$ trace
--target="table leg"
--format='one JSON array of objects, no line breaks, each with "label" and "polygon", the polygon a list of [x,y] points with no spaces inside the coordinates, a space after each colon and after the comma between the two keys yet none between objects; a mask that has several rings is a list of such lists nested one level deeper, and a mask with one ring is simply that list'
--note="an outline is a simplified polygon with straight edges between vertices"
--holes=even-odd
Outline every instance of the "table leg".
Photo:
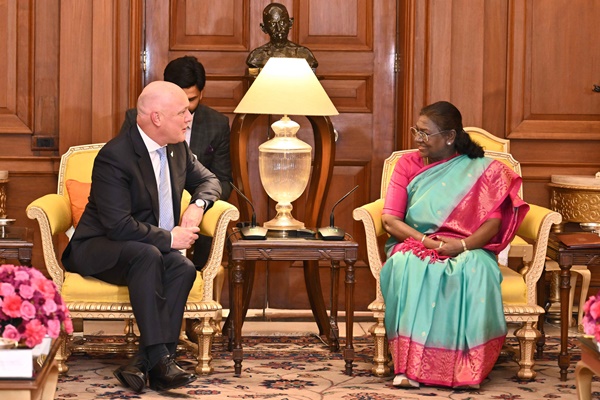
[{"label": "table leg", "polygon": [[244,276],[244,266],[241,260],[236,260],[231,272],[233,285],[233,301],[231,305],[231,312],[233,315],[232,325],[233,331],[233,347],[232,356],[234,363],[234,372],[236,376],[241,375],[241,371],[243,356],[241,328],[242,328],[243,301],[242,297]]},{"label": "table leg", "polygon": [[354,265],[354,261],[346,261],[345,284],[345,300],[346,322],[346,345],[344,351],[345,369],[345,373],[351,376],[352,372],[354,356],[353,339],[353,324],[354,302],[354,288],[355,284]]},{"label": "table leg", "polygon": [[328,318],[324,303],[323,294],[321,287],[318,265],[318,261],[304,261],[304,275],[308,296],[315,319],[319,329],[319,333],[321,336],[325,335],[329,341],[334,340],[329,329]]},{"label": "table leg", "polygon": [[537,350],[537,358],[542,358],[546,339],[545,332],[545,324],[547,308],[546,305],[548,301],[547,296],[545,281],[545,271],[542,271],[542,275],[537,283],[538,304],[546,311],[538,316],[538,329],[541,335],[536,344]]},{"label": "table leg", "polygon": [[561,340],[560,352],[558,362],[560,369],[560,381],[567,381],[567,370],[570,364],[570,356],[568,352],[568,333],[570,316],[568,315],[569,301],[569,296],[571,275],[570,270],[572,265],[564,265],[560,264],[561,271],[560,276],[560,299],[561,307],[560,318]]},{"label": "table leg", "polygon": [[582,360],[577,363],[575,371],[576,388],[577,394],[579,400],[591,400],[591,385],[593,374],[592,369],[586,364],[584,360]]},{"label": "table leg", "polygon": [[[245,276],[243,280],[243,293],[242,297],[243,301],[242,322],[242,326],[248,311],[250,302],[255,274],[255,261],[246,261],[244,271]],[[223,331],[226,332],[230,329],[230,326],[232,322],[230,317],[228,316],[223,326]],[[233,304],[232,296],[233,292],[230,286],[230,305]],[[231,276],[229,282],[232,283],[233,281]],[[231,351],[231,347],[227,350]]]},{"label": "table leg", "polygon": [[337,322],[338,312],[339,281],[339,261],[332,260],[331,265],[331,272],[330,315],[329,324],[330,322],[330,329],[331,335],[334,340],[329,341],[330,350],[335,352],[339,351],[339,327]]}]

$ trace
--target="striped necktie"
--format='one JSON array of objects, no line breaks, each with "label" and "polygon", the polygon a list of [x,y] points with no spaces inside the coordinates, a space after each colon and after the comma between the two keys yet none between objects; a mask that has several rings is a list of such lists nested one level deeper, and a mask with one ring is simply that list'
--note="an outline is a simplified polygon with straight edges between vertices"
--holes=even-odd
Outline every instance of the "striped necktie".
[{"label": "striped necktie", "polygon": [[170,187],[170,180],[168,175],[167,164],[166,147],[162,147],[157,150],[160,160],[159,183],[159,227],[171,231],[174,226],[173,205]]}]

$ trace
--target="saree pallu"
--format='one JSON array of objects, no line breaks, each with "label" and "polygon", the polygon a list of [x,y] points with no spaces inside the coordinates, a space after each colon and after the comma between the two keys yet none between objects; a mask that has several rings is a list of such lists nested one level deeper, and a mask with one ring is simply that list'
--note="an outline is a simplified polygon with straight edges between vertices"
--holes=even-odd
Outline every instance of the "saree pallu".
[{"label": "saree pallu", "polygon": [[386,306],[385,322],[395,374],[403,373],[412,379],[425,384],[452,386],[479,384],[490,372],[498,357],[507,332],[500,289],[502,278],[495,255],[509,243],[529,207],[516,196],[521,179],[501,163],[484,158],[472,160],[465,156],[459,156],[422,172],[407,185],[408,201],[405,222],[426,235],[440,234],[460,238],[468,237],[491,215],[502,215],[501,230],[485,248],[466,251],[453,258],[437,257],[437,252],[425,248],[422,243],[410,238],[401,243],[390,240],[386,246],[389,257],[381,272],[381,287]]}]

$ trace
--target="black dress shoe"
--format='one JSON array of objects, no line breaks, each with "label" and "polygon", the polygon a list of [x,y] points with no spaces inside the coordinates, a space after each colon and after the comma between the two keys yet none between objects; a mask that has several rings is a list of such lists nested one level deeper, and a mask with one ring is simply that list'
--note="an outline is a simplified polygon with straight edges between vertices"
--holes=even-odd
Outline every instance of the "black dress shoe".
[{"label": "black dress shoe", "polygon": [[124,387],[128,387],[138,393],[142,392],[146,384],[147,376],[147,368],[144,361],[138,357],[130,364],[118,368],[112,373]]},{"label": "black dress shoe", "polygon": [[149,372],[149,380],[150,388],[156,391],[163,391],[176,388],[187,385],[196,379],[196,375],[185,372],[174,360],[173,356],[165,355],[159,361]]}]

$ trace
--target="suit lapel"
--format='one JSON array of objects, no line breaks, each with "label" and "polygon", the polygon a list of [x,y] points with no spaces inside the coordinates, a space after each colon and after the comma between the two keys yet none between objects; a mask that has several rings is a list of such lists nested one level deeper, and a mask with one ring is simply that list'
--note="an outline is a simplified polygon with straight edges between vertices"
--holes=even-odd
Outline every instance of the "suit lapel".
[{"label": "suit lapel", "polygon": [[138,166],[143,179],[144,184],[151,198],[153,212],[157,222],[159,221],[159,200],[157,184],[153,166],[147,149],[135,124],[130,131],[133,147],[135,152],[138,156]]}]

